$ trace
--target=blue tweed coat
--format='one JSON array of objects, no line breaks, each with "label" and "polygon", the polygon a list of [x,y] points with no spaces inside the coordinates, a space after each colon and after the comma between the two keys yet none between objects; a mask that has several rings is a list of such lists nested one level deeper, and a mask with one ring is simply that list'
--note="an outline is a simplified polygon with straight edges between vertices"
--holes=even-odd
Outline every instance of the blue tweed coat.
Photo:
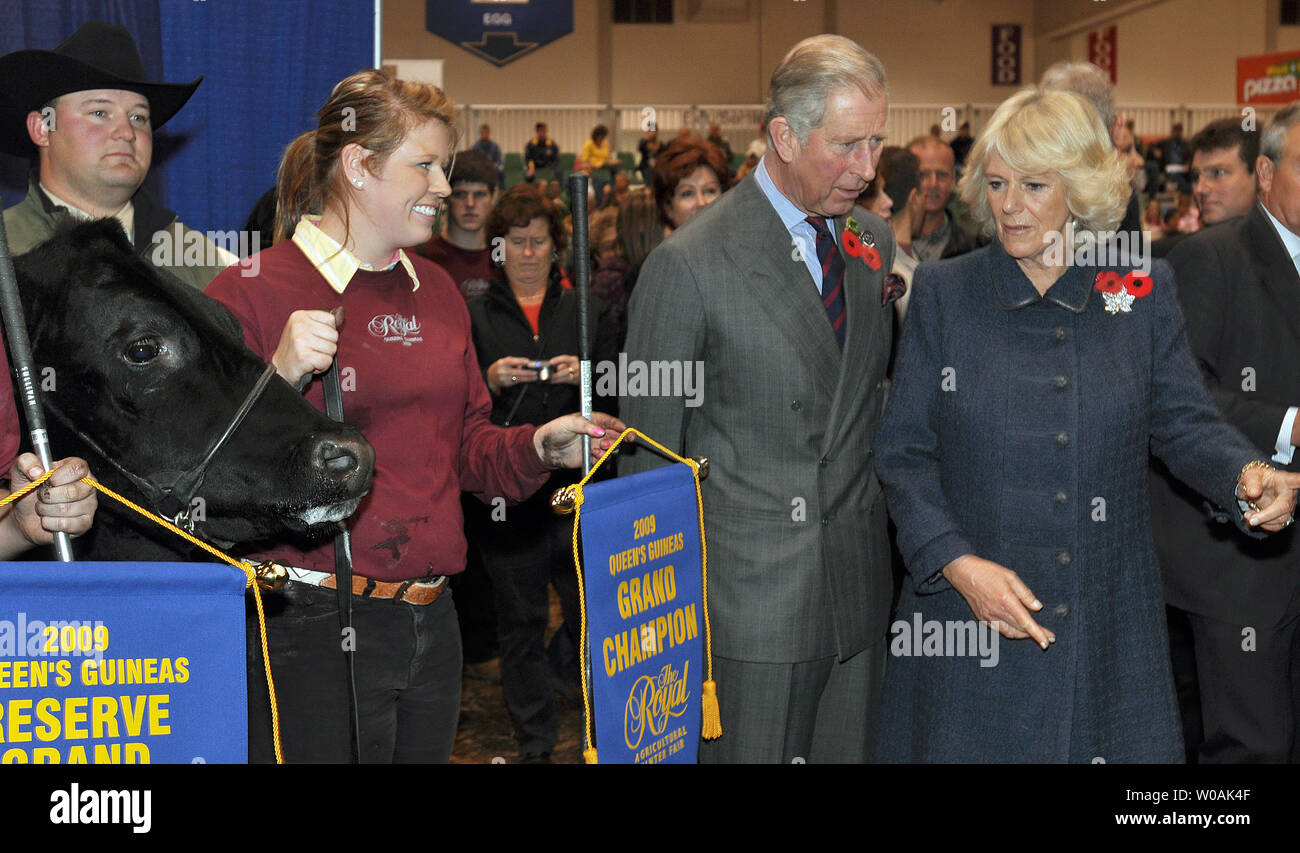
[{"label": "blue tweed coat", "polygon": [[[977,252],[918,268],[888,407],[876,439],[876,464],[909,573],[894,620],[968,623],[974,618],[966,602],[940,573],[945,564],[968,552],[1015,570],[1045,606],[1035,617],[1058,638],[1046,652],[1027,640],[998,639],[997,665],[981,667],[981,657],[949,643],[946,655],[889,655],[877,758],[886,761],[979,762],[1179,762],[1183,753],[1168,653],[1162,588],[1150,529],[1147,476],[1148,449],[1167,463],[1176,476],[1237,515],[1233,491],[1240,467],[1259,456],[1246,439],[1222,419],[1206,392],[1185,338],[1171,268],[1158,260],[1150,293],[1133,300],[1130,312],[1109,313],[1095,285],[1098,267],[1071,267],[1042,297],[997,242]],[[890,651],[908,650],[896,621]]]}]

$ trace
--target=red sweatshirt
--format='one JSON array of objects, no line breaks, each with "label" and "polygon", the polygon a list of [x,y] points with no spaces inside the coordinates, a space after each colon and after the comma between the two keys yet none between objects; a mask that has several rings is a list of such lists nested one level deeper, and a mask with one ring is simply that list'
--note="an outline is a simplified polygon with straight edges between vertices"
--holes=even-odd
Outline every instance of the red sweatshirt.
[{"label": "red sweatshirt", "polygon": [[[433,263],[408,252],[421,286],[416,290],[401,264],[385,272],[357,271],[342,295],[332,289],[293,242],[287,240],[259,254],[260,272],[254,277],[240,276],[244,265],[227,268],[204,292],[227,306],[243,326],[246,344],[268,361],[274,353],[289,315],[297,309],[346,309],[338,351],[345,420],[357,426],[376,449],[373,489],[350,521],[355,573],[382,581],[463,572],[466,550],[459,499],[462,489],[487,500],[499,495],[512,504],[529,496],[546,481],[550,472],[539,461],[533,445],[534,427],[500,428],[489,423],[491,401],[477,363],[466,306],[451,278]],[[309,551],[282,545],[267,554],[274,560],[308,569],[334,571],[331,540]],[[314,380],[304,396],[323,412],[322,383]]]}]

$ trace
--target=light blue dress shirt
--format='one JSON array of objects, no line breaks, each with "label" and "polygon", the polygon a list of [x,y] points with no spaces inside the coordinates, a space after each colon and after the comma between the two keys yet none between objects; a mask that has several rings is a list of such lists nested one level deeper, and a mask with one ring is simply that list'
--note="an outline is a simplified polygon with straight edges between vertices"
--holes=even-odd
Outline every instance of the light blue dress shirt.
[{"label": "light blue dress shirt", "polygon": [[[791,259],[796,259],[796,250],[802,258],[819,292],[823,292],[821,266],[816,249],[816,232],[812,225],[806,221],[807,214],[798,209],[775,185],[765,167],[766,154],[752,173],[760,188],[773,207],[791,235]],[[828,218],[827,223],[832,239],[836,239],[834,220]]]}]

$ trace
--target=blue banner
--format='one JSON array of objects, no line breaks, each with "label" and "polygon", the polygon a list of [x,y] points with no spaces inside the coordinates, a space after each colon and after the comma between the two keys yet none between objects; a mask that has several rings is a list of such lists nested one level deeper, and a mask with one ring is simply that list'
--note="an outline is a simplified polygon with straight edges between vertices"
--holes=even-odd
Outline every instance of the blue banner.
[{"label": "blue banner", "polygon": [[502,66],[574,31],[573,0],[511,0],[505,3],[498,0],[426,0],[426,30],[498,66]]},{"label": "blue banner", "polygon": [[695,763],[700,736],[703,669],[703,629],[701,547],[697,496],[691,469],[681,463],[643,473],[586,485],[580,519],[596,739],[600,763]]},{"label": "blue banner", "polygon": [[229,566],[193,563],[4,563],[0,571],[0,763],[246,763],[247,736],[244,573]]}]

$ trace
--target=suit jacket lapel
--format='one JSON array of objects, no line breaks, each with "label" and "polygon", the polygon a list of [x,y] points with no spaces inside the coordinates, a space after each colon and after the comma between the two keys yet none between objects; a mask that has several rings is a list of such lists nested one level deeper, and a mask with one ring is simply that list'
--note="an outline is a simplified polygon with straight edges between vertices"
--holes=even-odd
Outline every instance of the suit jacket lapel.
[{"label": "suit jacket lapel", "polygon": [[843,414],[851,408],[857,396],[869,390],[862,380],[864,367],[867,363],[870,349],[877,334],[880,284],[876,277],[887,271],[873,272],[862,259],[849,256],[843,249],[843,241],[848,215],[835,218],[837,241],[845,261],[844,289],[847,332],[843,353],[837,373],[836,391],[833,399],[831,421],[834,428],[827,430],[825,451],[839,441],[844,430],[848,429],[850,419]]},{"label": "suit jacket lapel", "polygon": [[1246,224],[1246,233],[1251,244],[1250,248],[1261,287],[1271,298],[1297,338],[1300,338],[1300,279],[1293,261],[1261,205],[1257,204],[1252,210]]},{"label": "suit jacket lapel", "polygon": [[802,352],[824,393],[833,396],[840,373],[841,354],[817,289],[802,261],[795,256],[791,236],[755,181],[743,181],[730,192],[752,195],[753,199],[746,199],[742,209],[760,211],[756,217],[736,224],[722,248],[745,277],[754,300],[772,320],[772,326],[785,334],[796,350]]}]

